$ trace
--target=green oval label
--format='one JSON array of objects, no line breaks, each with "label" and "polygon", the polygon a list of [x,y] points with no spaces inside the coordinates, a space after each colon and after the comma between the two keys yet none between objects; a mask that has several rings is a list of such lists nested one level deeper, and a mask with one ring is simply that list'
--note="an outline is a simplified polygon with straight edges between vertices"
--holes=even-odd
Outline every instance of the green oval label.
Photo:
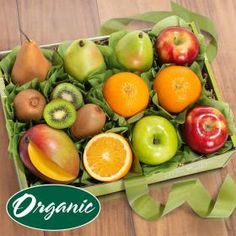
[{"label": "green oval label", "polygon": [[49,185],[41,185],[28,188],[18,192],[11,197],[8,201],[6,207],[8,215],[15,221],[20,224],[33,229],[52,231],[73,229],[87,224],[95,219],[99,215],[101,207],[97,198],[85,190],[80,188],[68,185],[51,184]]}]

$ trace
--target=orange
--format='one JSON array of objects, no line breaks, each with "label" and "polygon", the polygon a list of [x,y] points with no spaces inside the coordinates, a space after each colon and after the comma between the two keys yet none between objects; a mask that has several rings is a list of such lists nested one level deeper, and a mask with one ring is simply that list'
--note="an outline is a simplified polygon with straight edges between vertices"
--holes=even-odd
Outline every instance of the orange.
[{"label": "orange", "polygon": [[148,87],[144,80],[136,74],[128,72],[120,72],[110,77],[105,83],[103,89],[103,95],[105,99],[113,111],[120,115],[124,117],[130,117],[142,111],[147,107],[149,100],[149,92]]},{"label": "orange", "polygon": [[118,134],[114,133],[103,133],[95,136],[88,142],[85,148],[83,156],[83,160],[84,166],[87,171],[94,179],[105,182],[109,182],[117,180],[125,176],[128,172],[131,166],[132,162],[132,152],[129,144],[124,137]]},{"label": "orange", "polygon": [[169,66],[164,69],[158,74],[156,76],[154,83],[154,90],[156,91],[160,105],[169,112],[173,113],[177,113],[182,111],[190,105],[198,100],[201,94],[202,87],[201,82],[197,75],[193,71],[187,67],[181,66]]}]

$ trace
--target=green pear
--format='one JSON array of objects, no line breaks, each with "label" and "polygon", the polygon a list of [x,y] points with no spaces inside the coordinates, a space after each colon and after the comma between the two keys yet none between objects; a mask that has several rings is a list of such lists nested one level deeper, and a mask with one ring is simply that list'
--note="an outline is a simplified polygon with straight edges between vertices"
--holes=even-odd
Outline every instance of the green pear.
[{"label": "green pear", "polygon": [[82,82],[85,81],[90,74],[96,71],[102,72],[105,71],[106,67],[103,56],[98,48],[94,42],[89,40],[76,40],[69,46],[65,53],[64,58],[64,67],[66,72],[73,77]]},{"label": "green pear", "polygon": [[33,41],[29,39],[28,40],[28,41],[23,44],[20,49],[16,57],[16,59],[12,69],[11,75],[12,81],[14,84],[21,85],[30,81],[34,79],[34,78],[38,78],[40,82],[41,81],[45,80],[47,76],[48,72],[51,67],[51,63],[47,60],[41,51],[38,45]]},{"label": "green pear", "polygon": [[151,68],[153,61],[153,50],[152,43],[148,35],[144,32],[136,30],[136,31],[129,32],[119,40],[115,48],[115,52],[119,63],[126,67],[129,70],[135,72],[142,72],[146,71]]}]

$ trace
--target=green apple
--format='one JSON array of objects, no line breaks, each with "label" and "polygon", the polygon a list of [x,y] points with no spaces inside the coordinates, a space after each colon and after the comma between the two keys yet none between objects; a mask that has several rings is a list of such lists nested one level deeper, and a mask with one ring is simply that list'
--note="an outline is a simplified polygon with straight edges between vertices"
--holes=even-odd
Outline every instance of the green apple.
[{"label": "green apple", "polygon": [[174,127],[171,122],[164,118],[160,116],[146,116],[137,122],[133,130],[132,139],[132,145],[134,153],[139,159],[143,163],[151,165],[155,165],[160,164],[167,161],[172,158],[175,154],[177,150],[178,146],[178,140],[177,133]]}]

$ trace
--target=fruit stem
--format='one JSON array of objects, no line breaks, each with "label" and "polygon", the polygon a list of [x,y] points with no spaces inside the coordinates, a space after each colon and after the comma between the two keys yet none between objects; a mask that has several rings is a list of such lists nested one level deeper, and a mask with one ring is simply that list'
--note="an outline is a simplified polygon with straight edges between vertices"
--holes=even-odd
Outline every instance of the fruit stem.
[{"label": "fruit stem", "polygon": [[174,43],[175,45],[179,45],[180,43],[180,41],[175,35],[174,39]]},{"label": "fruit stem", "polygon": [[143,38],[143,32],[140,32],[138,35],[139,38]]},{"label": "fruit stem", "polygon": [[31,42],[31,40],[24,31],[20,28],[21,35],[22,34],[23,34],[25,38],[26,38],[28,42]]},{"label": "fruit stem", "polygon": [[209,132],[210,130],[211,132],[212,126],[212,125],[208,123],[206,123],[205,126],[205,130]]},{"label": "fruit stem", "polygon": [[86,43],[82,40],[81,39],[78,43],[80,47],[83,47],[85,44]]},{"label": "fruit stem", "polygon": [[159,141],[157,137],[154,137],[153,140],[153,144],[155,145],[159,143]]},{"label": "fruit stem", "polygon": [[27,135],[24,140],[26,144],[29,144],[30,140],[30,139]]}]

